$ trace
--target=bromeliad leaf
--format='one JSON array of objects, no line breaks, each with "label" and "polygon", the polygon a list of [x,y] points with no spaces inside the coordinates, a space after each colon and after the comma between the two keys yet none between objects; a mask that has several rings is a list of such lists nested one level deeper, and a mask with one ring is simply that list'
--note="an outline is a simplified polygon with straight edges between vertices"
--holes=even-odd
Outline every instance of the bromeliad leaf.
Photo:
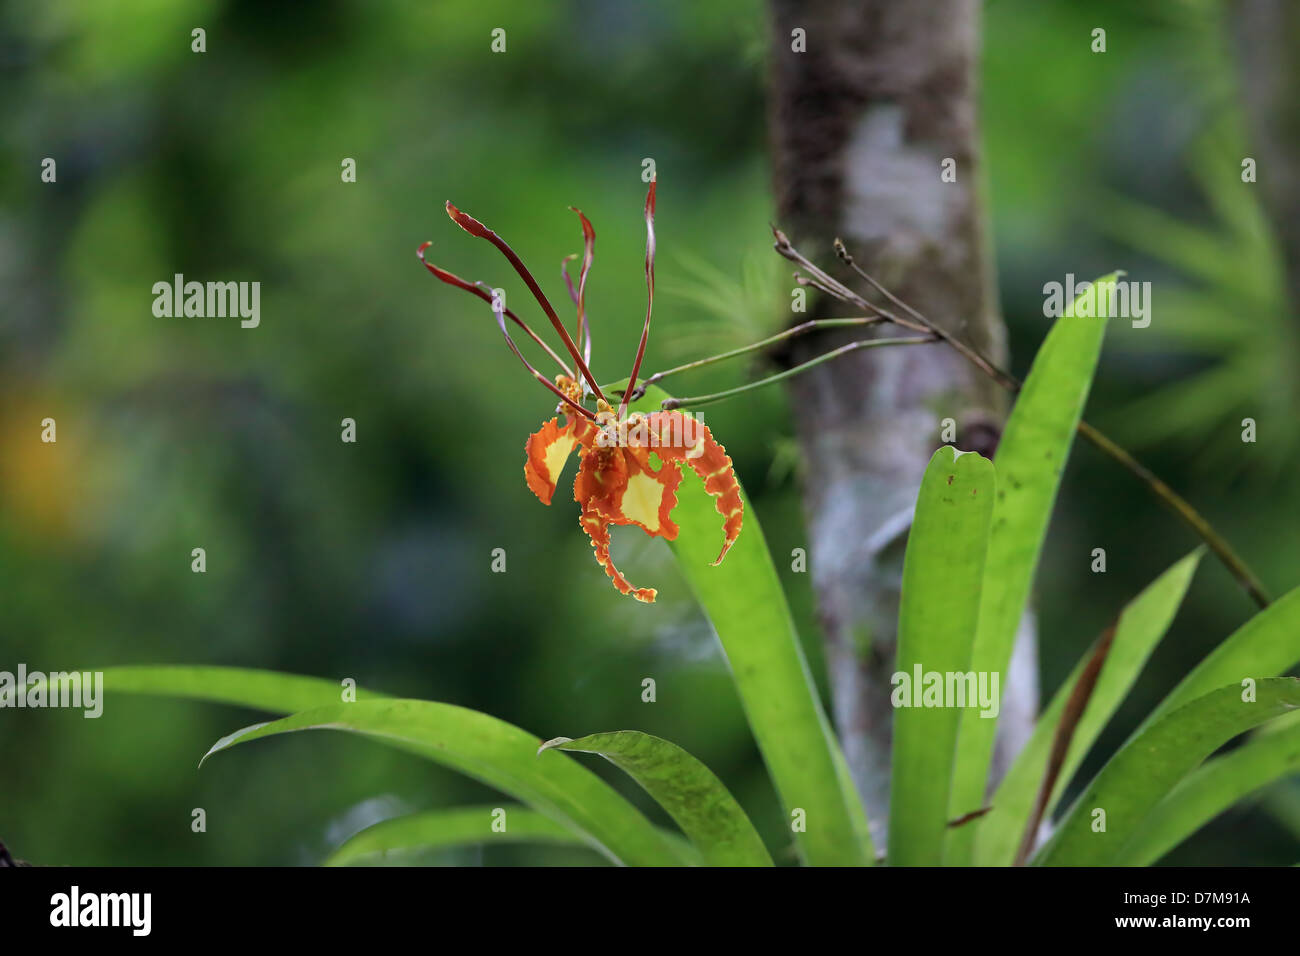
[{"label": "bromeliad leaf", "polygon": [[1251,618],[1205,657],[1157,706],[1139,728],[1139,732],[1166,713],[1224,684],[1237,681],[1248,675],[1274,676],[1284,673],[1300,662],[1300,587],[1297,587]]},{"label": "bromeliad leaf", "polygon": [[538,751],[555,750],[599,754],[628,774],[669,813],[700,852],[706,865],[727,866],[771,866],[772,860],[748,817],[723,784],[705,765],[677,745],[657,737],[634,730],[590,735],[579,739],[561,737],[545,742]]},{"label": "bromeliad leaf", "polygon": [[[1199,548],[1164,572],[1121,611],[1104,664],[1071,741],[1044,813],[1050,814],[1065,787],[1141,672],[1143,666],[1174,618],[1204,552]],[[1048,766],[1049,752],[1066,706],[1084,672],[1088,658],[1078,664],[1040,716],[1033,733],[991,799],[992,811],[976,824],[974,865],[994,866],[1011,864]]]},{"label": "bromeliad leaf", "polygon": [[[977,622],[995,488],[993,463],[977,454],[956,455],[951,445],[936,450],[922,480],[905,556],[899,622],[897,672],[909,681],[915,671],[945,675],[967,674]],[[933,708],[902,706],[894,710],[888,853],[892,865],[938,865],[942,863],[952,769],[961,707],[975,706],[975,700]]]},{"label": "bromeliad leaf", "polygon": [[326,866],[340,866],[363,862],[381,861],[390,852],[439,850],[490,843],[517,843],[550,844],[584,847],[586,843],[571,830],[540,813],[520,805],[500,806],[485,805],[441,809],[383,820],[356,833],[336,849],[325,861]]},{"label": "bromeliad leaf", "polygon": [[683,862],[644,816],[596,776],[573,761],[553,761],[545,765],[533,759],[539,739],[517,727],[476,711],[438,702],[415,700],[382,700],[321,707],[244,729],[219,740],[203,759],[237,745],[271,735],[313,729],[332,729],[362,734],[416,753],[496,787],[575,830],[593,847],[615,861],[633,865],[674,865]]},{"label": "bromeliad leaf", "polygon": [[533,756],[540,739],[517,727],[474,710],[428,701],[398,701],[358,690],[356,702],[339,704],[340,687],[332,681],[256,670],[213,667],[128,667],[105,670],[105,688],[109,693],[126,692],[215,701],[282,713],[302,706],[304,711],[286,719],[258,725],[222,739],[207,755],[251,739],[296,730],[327,728],[365,734],[451,767],[513,795],[572,831],[585,843],[617,863],[671,865],[688,862],[637,809],[587,769],[570,760],[541,769]]},{"label": "bromeliad leaf", "polygon": [[[573,831],[541,813],[520,805],[488,805],[437,809],[381,821],[358,832],[337,848],[324,862],[327,867],[380,862],[390,853],[439,850],[463,846],[503,843],[552,845],[590,848],[588,843]],[[678,847],[679,855],[687,862],[698,863],[698,852],[676,832],[661,831],[665,840]]]},{"label": "bromeliad leaf", "polygon": [[[1097,317],[1096,298],[1117,278],[1114,273],[1092,284],[1054,323],[1036,357],[1007,422],[994,460],[998,476],[998,496],[994,509],[979,620],[971,664],[973,671],[1006,675],[1018,628],[1025,610],[1060,481],[1089,392],[1107,322]],[[949,814],[955,820],[983,807],[998,720],[981,718],[977,710],[963,712]],[[969,863],[975,834],[971,826],[950,830],[946,860],[955,866]],[[1093,299],[1086,308],[1079,308],[1090,295]]]},{"label": "bromeliad leaf", "polygon": [[1277,719],[1262,728],[1247,742],[1223,756],[1210,759],[1179,783],[1149,816],[1141,830],[1122,851],[1116,863],[1123,865],[1146,866],[1154,863],[1211,820],[1251,793],[1290,775],[1300,772],[1300,711]]},{"label": "bromeliad leaf", "polygon": [[1267,721],[1300,708],[1300,681],[1293,678],[1264,678],[1254,682],[1254,693],[1249,695],[1240,683],[1222,687],[1170,712],[1131,739],[1108,763],[1072,806],[1052,839],[1041,849],[1033,861],[1037,865],[1095,866],[1116,864],[1125,848],[1141,831],[1149,814],[1180,780],[1209,755],[1236,736]]},{"label": "bromeliad leaf", "polygon": [[[105,689],[111,693],[130,693],[209,701],[246,707],[278,714],[285,714],[338,703],[343,700],[341,685],[335,680],[256,669],[208,666],[162,665],[158,666],[124,666],[104,669]],[[386,695],[364,688],[352,688],[356,701],[388,699]]]}]

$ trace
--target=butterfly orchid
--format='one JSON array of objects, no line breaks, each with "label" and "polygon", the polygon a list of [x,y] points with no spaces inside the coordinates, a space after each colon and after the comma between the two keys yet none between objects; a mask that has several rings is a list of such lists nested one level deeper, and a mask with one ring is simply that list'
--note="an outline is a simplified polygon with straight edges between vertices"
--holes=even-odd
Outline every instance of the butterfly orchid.
[{"label": "butterfly orchid", "polygon": [[[533,376],[559,398],[556,414],[526,440],[524,473],[527,485],[546,506],[550,504],[566,461],[576,452],[580,460],[572,491],[580,509],[580,523],[592,541],[596,559],[621,593],[652,604],[657,590],[633,586],[615,566],[610,555],[610,526],[635,525],[651,536],[674,540],[680,530],[671,518],[682,477],[679,463],[686,463],[702,480],[724,520],[724,542],[714,565],[721,562],[738,537],[743,522],[743,505],[731,460],[704,423],[678,410],[627,414],[648,341],[653,306],[655,242],[654,223],[656,182],[651,180],[643,211],[647,230],[645,269],[648,294],[645,320],[629,379],[616,409],[590,372],[591,336],[585,305],[586,284],[594,256],[595,231],[587,217],[575,207],[583,230],[584,250],[576,290],[566,267],[575,254],[562,261],[561,272],[576,310],[576,342],[521,259],[495,232],[447,201],[446,208],[451,219],[467,232],[496,246],[523,280],[560,337],[576,372],[492,291],[479,282],[468,282],[426,260],[427,241],[416,252],[427,270],[442,281],[473,294],[490,305],[507,345]],[[507,318],[519,328],[561,368],[552,382],[525,358],[507,329]],[[594,413],[586,404],[594,399]]]}]

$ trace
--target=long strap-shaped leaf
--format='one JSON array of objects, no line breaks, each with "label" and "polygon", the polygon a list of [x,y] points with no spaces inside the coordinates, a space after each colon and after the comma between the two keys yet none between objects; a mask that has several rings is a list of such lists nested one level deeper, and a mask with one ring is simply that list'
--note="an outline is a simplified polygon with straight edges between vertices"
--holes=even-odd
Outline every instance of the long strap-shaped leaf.
[{"label": "long strap-shaped leaf", "polygon": [[[396,851],[436,850],[469,845],[485,845],[499,843],[561,845],[592,849],[587,841],[571,829],[528,807],[516,805],[499,806],[484,805],[432,810],[382,821],[360,831],[339,846],[325,861],[324,866],[338,866],[381,859],[385,853]],[[660,830],[663,839],[675,847],[679,856],[693,866],[701,862],[698,851],[676,831]],[[504,811],[503,830],[495,829],[499,811]]]},{"label": "long strap-shaped leaf", "polygon": [[[1298,714],[1277,719],[1246,743],[1225,755],[1207,761],[1182,781],[1152,812],[1139,832],[1122,851],[1117,864],[1142,866],[1154,863],[1214,818],[1247,795],[1286,776],[1300,773],[1300,725],[1294,719]],[[1274,731],[1274,726],[1285,721],[1291,725]]]},{"label": "long strap-shaped leaf", "polygon": [[942,863],[952,771],[961,711],[952,700],[938,699],[937,706],[923,707],[931,679],[937,675],[938,687],[962,691],[962,707],[979,709],[978,675],[968,684],[961,675],[968,674],[977,621],[996,481],[992,462],[974,453],[956,456],[951,445],[936,450],[923,477],[905,554],[899,625],[894,706],[888,857],[891,865],[938,865]]},{"label": "long strap-shaped leaf", "polygon": [[[1120,614],[1106,660],[1073,737],[1046,812],[1049,816],[1069,780],[1125,697],[1157,643],[1166,632],[1186,592],[1204,550],[1198,549],[1171,566],[1127,605]],[[998,787],[992,801],[992,811],[973,824],[976,829],[974,864],[984,866],[1010,865],[1044,777],[1050,749],[1064,709],[1087,664],[1087,657],[1077,665],[1039,718],[1030,739]]]},{"label": "long strap-shaped leaf", "polygon": [[[1130,737],[1126,747],[1164,717],[1214,688],[1237,682],[1250,675],[1276,676],[1290,669],[1300,662],[1300,593],[1297,587],[1254,616],[1221,643],[1194,668],[1154,709]],[[1178,824],[1175,819],[1166,833],[1173,833]],[[1187,811],[1187,819],[1191,819],[1192,811]]]},{"label": "long strap-shaped leaf", "polygon": [[1220,644],[1187,675],[1152,712],[1139,731],[1170,711],[1216,688],[1251,675],[1272,676],[1282,674],[1300,662],[1300,587],[1294,589],[1254,616]]},{"label": "long strap-shaped leaf", "polygon": [[1139,833],[1150,813],[1183,777],[1226,742],[1255,726],[1300,707],[1300,680],[1289,678],[1264,678],[1255,682],[1253,696],[1240,683],[1222,687],[1168,713],[1127,743],[1108,763],[1068,811],[1056,833],[1032,860],[1037,865],[1100,866],[1117,864],[1126,845]]},{"label": "long strap-shaped leaf", "polygon": [[1154,710],[1129,738],[1129,744],[1164,716],[1213,689],[1236,682],[1249,675],[1277,676],[1300,662],[1300,588],[1296,588],[1253,617],[1226,639],[1186,676]]},{"label": "long strap-shaped leaf", "polygon": [[286,714],[346,701],[345,693],[359,700],[386,699],[388,695],[322,678],[258,669],[212,666],[168,665],[111,667],[103,671],[105,689],[110,692],[122,692],[208,701],[247,707],[279,714]]},{"label": "long strap-shaped leaf", "polygon": [[247,727],[217,741],[203,759],[236,745],[269,736],[304,730],[329,729],[353,732],[392,743],[485,782],[584,834],[591,846],[616,861],[633,865],[677,865],[682,861],[648,819],[591,772],[573,760],[542,762],[535,759],[539,739],[512,725],[473,710],[433,701],[399,699],[351,703],[317,708],[274,721]]},{"label": "long strap-shaped leaf", "polygon": [[340,704],[341,687],[331,681],[265,671],[212,667],[131,667],[105,670],[105,689],[110,692],[131,692],[222,702],[282,713],[301,706],[305,710],[288,718],[241,731],[222,739],[208,755],[245,740],[295,730],[324,728],[352,731],[373,736],[463,772],[512,795],[573,830],[590,845],[614,861],[631,865],[673,865],[685,862],[643,814],[589,770],[570,759],[542,767],[534,756],[541,739],[505,722],[473,710],[435,702],[392,700],[357,689],[357,702]]},{"label": "long strap-shaped leaf", "polygon": [[589,735],[578,739],[556,738],[543,744],[539,752],[552,749],[601,755],[632,777],[674,820],[699,851],[705,864],[712,866],[772,866],[772,860],[748,817],[723,784],[702,762],[677,745],[658,737],[635,731],[620,731]]},{"label": "long strap-shaped leaf", "polygon": [[[875,863],[865,813],[818,697],[784,595],[755,511],[743,492],[745,526],[721,565],[712,566],[722,539],[722,523],[711,499],[689,473],[679,491],[675,518],[681,530],[672,545],[680,569],[721,641],[745,712],[805,862],[814,865],[867,865]],[[652,386],[637,407],[654,410],[668,395]]]},{"label": "long strap-shaped leaf", "polygon": [[498,806],[484,805],[434,810],[385,820],[361,830],[338,847],[325,861],[326,866],[339,866],[376,859],[391,851],[438,850],[482,844],[508,843],[552,844],[586,847],[586,843],[571,829],[534,810],[518,805]]},{"label": "long strap-shaped leaf", "polygon": [[[1109,298],[1101,290],[1116,279],[1116,274],[1095,281],[1054,323],[1037,355],[1004,429],[995,458],[998,482],[972,667],[977,672],[999,672],[1004,683],[1018,627],[1024,613],[1061,477],[1088,396],[1107,321],[1097,317],[1096,304]],[[949,813],[955,820],[983,807],[998,720],[980,718],[978,712],[967,711],[962,716]],[[950,830],[945,858],[950,865],[965,865],[970,861],[975,833],[968,825]]]}]

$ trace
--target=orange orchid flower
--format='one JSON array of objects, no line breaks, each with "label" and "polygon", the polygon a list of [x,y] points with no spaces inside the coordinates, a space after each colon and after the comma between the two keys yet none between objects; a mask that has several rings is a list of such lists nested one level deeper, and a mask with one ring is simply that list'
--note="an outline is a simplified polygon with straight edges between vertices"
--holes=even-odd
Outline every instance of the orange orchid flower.
[{"label": "orange orchid flower", "polygon": [[[645,264],[648,301],[643,329],[628,383],[616,411],[590,372],[591,336],[585,308],[585,287],[594,255],[595,231],[586,216],[578,209],[584,237],[584,251],[576,290],[564,262],[560,267],[577,314],[575,342],[525,264],[497,234],[447,201],[447,213],[462,229],[493,244],[504,255],[528,287],[563,342],[577,373],[484,284],[468,282],[425,260],[428,241],[417,252],[426,269],[442,281],[462,289],[489,303],[508,345],[533,376],[559,398],[555,416],[527,439],[524,474],[528,486],[546,506],[550,504],[565,464],[576,450],[579,460],[573,495],[580,506],[580,523],[592,541],[596,558],[620,592],[652,604],[657,591],[633,586],[615,566],[610,555],[610,526],[633,524],[652,536],[675,540],[679,529],[671,518],[682,476],[679,463],[686,463],[702,480],[724,520],[724,542],[714,565],[720,563],[739,536],[744,510],[730,458],[705,424],[678,410],[627,414],[647,344],[653,306],[655,242],[654,221],[656,182],[651,181],[644,208],[647,236]],[[551,382],[524,357],[505,326],[507,317],[547,353],[562,371]],[[594,398],[595,412],[585,404]]]}]

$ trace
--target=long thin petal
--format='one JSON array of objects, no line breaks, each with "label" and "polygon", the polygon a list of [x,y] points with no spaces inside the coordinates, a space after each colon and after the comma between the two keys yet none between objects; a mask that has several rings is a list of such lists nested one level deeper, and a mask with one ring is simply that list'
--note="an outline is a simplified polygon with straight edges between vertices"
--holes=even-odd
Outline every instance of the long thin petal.
[{"label": "long thin petal", "polygon": [[485,239],[495,246],[507,259],[528,287],[560,336],[579,370],[597,396],[603,398],[604,396],[572,339],[536,280],[513,249],[492,230],[471,216],[461,211],[449,201],[445,205],[449,215],[462,229],[477,237]]},{"label": "long thin petal", "polygon": [[506,327],[502,308],[499,299],[493,297],[491,301],[492,310],[497,320],[499,329],[505,338],[510,349],[535,378],[549,390],[559,397],[562,403],[576,412],[581,416],[591,420],[595,419],[594,413],[577,403],[567,394],[543,375],[534,367],[527,360],[514,342]]},{"label": "long thin petal", "polygon": [[594,228],[588,218],[578,209],[570,207],[580,218],[584,237],[584,250],[576,298],[579,339],[585,361],[590,362],[591,347],[590,330],[585,308],[585,288],[588,275],[594,259],[594,249],[595,235]]},{"label": "long thin petal", "polygon": [[637,379],[647,345],[654,299],[654,265],[656,246],[656,240],[654,228],[656,180],[652,177],[645,202],[644,215],[647,232],[645,264],[645,272],[647,287],[647,309],[642,333],[627,387],[620,405],[618,417],[621,421],[626,415],[626,409],[632,393],[636,386]]},{"label": "long thin petal", "polygon": [[[465,280],[427,260],[424,252],[432,243],[427,241],[418,248],[417,255],[426,269],[443,282],[469,292],[490,304],[493,296],[477,284]],[[511,310],[507,308],[504,313],[551,357],[568,377],[573,378],[574,374],[565,362],[521,319]]]},{"label": "long thin petal", "polygon": [[579,258],[579,254],[573,253],[564,257],[561,261],[561,273],[572,302],[576,308],[579,301],[577,291],[567,269],[567,264],[574,259]]}]

